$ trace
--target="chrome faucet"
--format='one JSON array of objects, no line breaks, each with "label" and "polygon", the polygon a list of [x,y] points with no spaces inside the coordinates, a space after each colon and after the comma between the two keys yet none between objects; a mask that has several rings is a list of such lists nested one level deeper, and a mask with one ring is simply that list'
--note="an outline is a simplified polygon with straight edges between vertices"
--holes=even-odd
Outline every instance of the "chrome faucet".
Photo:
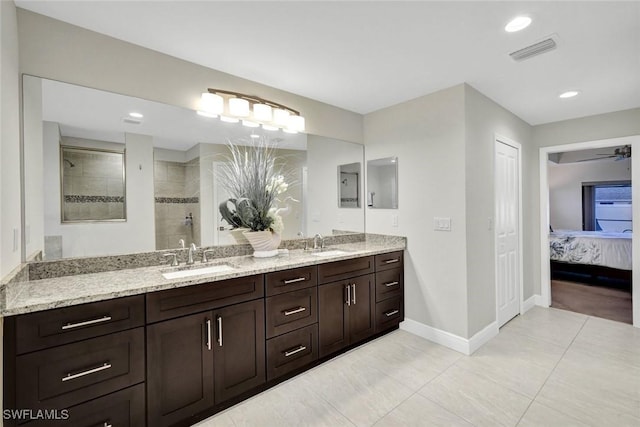
[{"label": "chrome faucet", "polygon": [[[324,238],[319,233],[315,235],[313,239],[313,249],[315,250],[324,248]],[[320,242],[320,246],[318,246],[318,238]]]},{"label": "chrome faucet", "polygon": [[187,265],[191,265],[194,264],[193,254],[197,249],[195,243],[192,243],[189,247],[188,255],[188,259],[186,263]]},{"label": "chrome faucet", "polygon": [[183,239],[179,239],[178,244],[179,244],[179,248],[185,248],[185,240]]},{"label": "chrome faucet", "polygon": [[307,251],[308,249],[308,240],[306,240],[303,232],[301,231],[297,233],[297,236],[304,240],[304,250]]},{"label": "chrome faucet", "polygon": [[208,250],[204,250],[202,256],[202,263],[207,263],[209,260],[207,256],[207,253],[213,254],[216,252],[212,249],[206,249]]},{"label": "chrome faucet", "polygon": [[175,253],[168,253],[163,255],[166,259],[167,258],[171,257],[170,264],[172,266],[178,266],[179,264],[177,258],[177,254]]}]

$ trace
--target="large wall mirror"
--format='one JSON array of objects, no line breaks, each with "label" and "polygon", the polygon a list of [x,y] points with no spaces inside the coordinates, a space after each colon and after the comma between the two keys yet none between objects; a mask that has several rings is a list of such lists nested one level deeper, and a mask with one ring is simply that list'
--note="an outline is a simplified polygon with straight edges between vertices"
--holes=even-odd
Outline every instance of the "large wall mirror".
[{"label": "large wall mirror", "polygon": [[[339,197],[335,173],[339,165],[364,162],[364,147],[360,144],[313,135],[266,131],[197,115],[195,111],[123,95],[26,75],[23,79],[24,183],[24,244],[26,260],[61,258],[143,252],[179,247],[181,241],[202,246],[235,244],[228,225],[219,214],[218,205],[227,197],[216,184],[214,171],[227,152],[226,142],[250,141],[252,133],[278,146],[278,154],[294,172],[287,194],[282,194],[280,207],[285,208],[283,239],[339,232],[364,232],[364,208],[340,209],[335,202]],[[104,187],[92,175],[103,173],[95,160],[80,159],[79,154],[119,152],[124,170],[118,190],[115,179]],[[120,204],[122,217],[115,221],[107,221],[104,212],[117,211],[116,204]],[[98,201],[114,205],[105,207],[83,206]],[[357,189],[360,200],[365,195]]]}]

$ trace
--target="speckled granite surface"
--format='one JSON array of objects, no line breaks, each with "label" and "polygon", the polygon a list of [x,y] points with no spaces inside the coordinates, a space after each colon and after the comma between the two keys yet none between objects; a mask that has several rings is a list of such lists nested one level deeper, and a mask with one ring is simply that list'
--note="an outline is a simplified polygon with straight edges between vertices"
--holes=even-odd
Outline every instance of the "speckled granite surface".
[{"label": "speckled granite surface", "polygon": [[[69,258],[64,259],[29,263],[29,280],[35,280],[102,272],[162,265],[167,262],[164,254],[176,253],[180,263],[184,263],[188,256],[188,249],[173,249],[142,253],[115,255],[109,256]],[[250,245],[229,245],[204,248],[208,250],[213,250],[213,254],[208,256],[214,258],[223,258],[237,256],[250,255],[253,251]],[[365,233],[354,233],[350,234],[325,236],[325,246],[365,241]],[[307,240],[309,247],[312,247],[312,239],[294,239],[282,241],[280,248],[290,249],[303,249]],[[194,255],[194,259],[198,260],[202,258],[202,247]]]},{"label": "speckled granite surface", "polygon": [[234,268],[230,271],[179,279],[164,279],[162,272],[175,271],[176,267],[158,266],[126,269],[53,278],[9,283],[5,285],[5,299],[0,309],[0,315],[7,316],[49,309],[174,288],[298,267],[372,255],[406,249],[406,239],[402,237],[371,235],[367,235],[366,240],[352,243],[332,244],[329,249],[339,249],[346,253],[325,257],[319,257],[308,251],[297,249],[275,257],[259,259],[246,255],[215,259],[206,264],[196,263],[192,268],[226,263]]}]

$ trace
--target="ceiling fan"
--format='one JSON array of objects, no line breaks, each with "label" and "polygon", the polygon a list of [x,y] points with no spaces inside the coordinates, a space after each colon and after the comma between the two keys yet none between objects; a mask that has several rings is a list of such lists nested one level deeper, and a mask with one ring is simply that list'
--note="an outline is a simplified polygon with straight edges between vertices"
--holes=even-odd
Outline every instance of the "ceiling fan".
[{"label": "ceiling fan", "polygon": [[595,155],[599,157],[578,160],[581,161],[587,161],[604,159],[609,158],[613,158],[617,161],[629,158],[631,157],[631,145],[626,145],[621,147],[616,147],[612,153],[599,153]]}]

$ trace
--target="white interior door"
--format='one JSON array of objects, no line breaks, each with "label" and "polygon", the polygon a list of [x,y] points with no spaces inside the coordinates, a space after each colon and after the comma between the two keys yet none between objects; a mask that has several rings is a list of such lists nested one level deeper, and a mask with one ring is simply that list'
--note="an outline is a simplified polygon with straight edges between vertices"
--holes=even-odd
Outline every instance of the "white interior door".
[{"label": "white interior door", "polygon": [[520,313],[520,201],[520,193],[519,149],[496,139],[495,178],[496,217],[495,222],[496,246],[497,315],[498,326],[501,326]]}]

